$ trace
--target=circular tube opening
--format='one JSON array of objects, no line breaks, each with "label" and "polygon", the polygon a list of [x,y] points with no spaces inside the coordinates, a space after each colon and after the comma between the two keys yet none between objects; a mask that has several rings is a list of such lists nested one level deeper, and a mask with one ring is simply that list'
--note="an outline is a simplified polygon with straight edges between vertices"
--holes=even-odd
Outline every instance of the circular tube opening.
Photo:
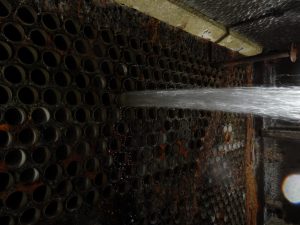
[{"label": "circular tube opening", "polygon": [[7,166],[11,168],[19,168],[23,166],[26,161],[26,155],[24,151],[19,149],[15,149],[8,151],[4,158],[4,161]]},{"label": "circular tube opening", "polygon": [[115,40],[118,45],[123,47],[127,46],[128,41],[126,36],[122,34],[118,33],[120,34],[118,34],[115,36]]},{"label": "circular tube opening", "polygon": [[95,30],[91,25],[85,24],[83,28],[83,33],[86,38],[91,39],[95,39],[97,36],[97,34]]},{"label": "circular tube opening", "polygon": [[107,183],[107,178],[106,174],[102,173],[98,173],[95,178],[94,181],[95,185],[98,186],[102,186]]},{"label": "circular tube opening", "polygon": [[114,46],[110,48],[109,47],[108,54],[112,60],[117,60],[119,59],[121,54],[119,48],[118,48],[115,46]]},{"label": "circular tube opening", "polygon": [[48,110],[45,108],[39,107],[41,108],[35,108],[31,113],[31,117],[32,121],[36,124],[40,124],[48,122],[50,118],[50,114]]},{"label": "circular tube opening", "polygon": [[43,86],[47,84],[49,80],[49,73],[45,70],[41,68],[37,68],[33,69],[30,73],[30,78],[33,83],[40,86]]},{"label": "circular tube opening", "polygon": [[44,178],[49,181],[54,181],[58,179],[62,174],[62,169],[59,165],[55,164],[52,164],[48,166],[45,170],[44,174]]},{"label": "circular tube opening", "polygon": [[2,32],[5,37],[10,41],[15,42],[21,42],[24,38],[24,33],[25,35],[24,29],[20,25],[12,23],[6,23],[2,28]]},{"label": "circular tube opening", "polygon": [[91,190],[93,191],[90,191],[86,194],[85,199],[86,203],[90,205],[95,205],[99,199],[100,194],[99,193],[99,192],[95,190]]},{"label": "circular tube opening", "polygon": [[38,203],[40,203],[44,202],[49,199],[51,195],[51,191],[50,187],[47,187],[49,186],[42,184],[44,185],[39,186],[36,188],[34,190],[32,194],[32,200]]},{"label": "circular tube opening", "polygon": [[91,106],[93,106],[99,103],[99,100],[97,94],[89,91],[85,93],[84,98],[85,103]]},{"label": "circular tube opening", "polygon": [[31,25],[35,24],[37,17],[37,15],[34,9],[28,6],[22,6],[17,9],[16,14],[17,17],[20,22],[26,25]]},{"label": "circular tube opening", "polygon": [[101,30],[100,33],[100,38],[107,44],[108,44],[112,43],[113,39],[113,36],[112,31],[111,31],[107,29],[103,29],[105,30]]},{"label": "circular tube opening", "polygon": [[56,149],[55,154],[55,158],[58,160],[62,160],[60,161],[66,160],[69,156],[71,152],[71,150],[70,146],[64,144],[59,146]]},{"label": "circular tube opening", "polygon": [[83,157],[85,157],[89,155],[90,153],[90,147],[89,143],[82,141],[83,142],[78,143],[76,147],[76,153],[82,156]]},{"label": "circular tube opening", "polygon": [[89,124],[91,125],[87,125],[84,129],[84,133],[85,137],[93,139],[93,138],[97,138],[99,133],[99,129],[97,125],[93,124]]},{"label": "circular tube opening", "polygon": [[66,103],[70,105],[76,105],[80,103],[81,101],[81,96],[79,92],[77,91],[71,90],[67,92],[65,96]]},{"label": "circular tube opening", "polygon": [[4,114],[4,119],[8,124],[13,125],[18,125],[23,123],[25,119],[25,114],[24,110],[23,110],[19,108],[12,107],[7,109]]},{"label": "circular tube opening", "polygon": [[80,30],[80,26],[78,22],[76,20],[72,19],[68,19],[64,21],[64,28],[67,32],[68,33],[71,35],[76,35],[78,34]]},{"label": "circular tube opening", "polygon": [[79,108],[75,110],[74,117],[75,118],[77,122],[81,123],[85,123],[85,122],[89,121],[90,115],[89,110],[88,110],[84,108]]},{"label": "circular tube opening", "polygon": [[56,47],[56,48],[62,51],[67,51],[70,46],[71,41],[70,40],[66,35],[61,34],[57,34],[54,38],[54,43]]},{"label": "circular tube opening", "polygon": [[104,93],[102,96],[102,103],[106,106],[108,106],[112,104],[113,99],[112,95],[108,93]]},{"label": "circular tube opening", "polygon": [[72,177],[72,176],[76,176],[80,173],[81,169],[80,163],[76,161],[71,161],[68,165],[66,169],[67,174]]},{"label": "circular tube opening", "polygon": [[106,85],[106,79],[105,81],[104,77],[100,76],[95,76],[92,81],[92,83],[94,87],[99,89],[101,90],[105,89]]},{"label": "circular tube opening", "polygon": [[28,104],[32,104],[36,102],[38,95],[37,91],[34,88],[30,87],[21,87],[23,88],[19,89],[18,94],[18,100],[22,103],[27,105]]},{"label": "circular tube opening", "polygon": [[42,60],[45,65],[49,67],[54,68],[58,66],[60,62],[60,58],[58,54],[56,52],[50,51],[46,51],[44,52],[43,52],[42,56]]},{"label": "circular tube opening", "polygon": [[92,158],[88,159],[85,163],[85,170],[90,172],[94,172],[97,171],[100,165],[100,163],[98,159],[96,158]]},{"label": "circular tube opening", "polygon": [[12,64],[14,65],[9,65],[4,67],[3,69],[3,73],[5,80],[12,84],[18,84],[22,82],[24,80],[25,76],[25,71],[21,66]]},{"label": "circular tube opening", "polygon": [[1,0],[0,3],[0,17],[6,17],[10,15],[8,14],[10,14],[12,10],[12,6],[11,5],[8,1],[4,0]]},{"label": "circular tube opening", "polygon": [[136,89],[135,84],[135,82],[131,79],[127,79],[123,81],[123,85],[122,85],[125,90],[128,91],[132,91]]},{"label": "circular tube opening", "polygon": [[0,58],[0,62],[4,62],[8,60],[12,57],[12,49],[9,44],[8,44],[4,42],[0,41],[0,53],[1,51]]},{"label": "circular tube opening", "polygon": [[37,61],[38,57],[37,51],[32,47],[28,46],[23,46],[18,49],[17,56],[21,63],[28,65],[31,65]]},{"label": "circular tube opening", "polygon": [[0,85],[0,104],[6,104],[10,101],[12,97],[12,93],[10,89],[8,87]]},{"label": "circular tube opening", "polygon": [[0,146],[4,147],[10,145],[12,141],[12,137],[10,133],[7,131],[0,130]]},{"label": "circular tube opening", "polygon": [[106,46],[104,45],[100,42],[95,42],[97,43],[94,43],[92,48],[93,52],[94,53],[96,57],[100,58],[105,56],[106,54]]},{"label": "circular tube opening", "polygon": [[59,132],[56,127],[50,126],[49,126],[44,129],[42,135],[43,133],[43,139],[44,141],[49,143],[49,142],[53,143],[57,141],[59,138]]},{"label": "circular tube opening", "polygon": [[86,54],[88,52],[89,46],[87,42],[83,39],[79,39],[74,42],[74,47],[77,52],[77,53],[82,54]]},{"label": "circular tube opening", "polygon": [[107,118],[107,113],[106,109],[105,109],[101,107],[102,108],[98,108],[94,110],[93,115],[93,119],[97,122],[105,122]]},{"label": "circular tube opening", "polygon": [[109,61],[103,61],[100,65],[101,70],[105,75],[109,75],[113,74],[113,64]]},{"label": "circular tube opening", "polygon": [[32,128],[28,127],[23,129],[19,132],[18,137],[18,139],[21,144],[30,145],[34,144],[37,140],[37,135],[36,130],[35,130]]},{"label": "circular tube opening", "polygon": [[74,195],[74,196],[69,197],[66,202],[66,209],[71,212],[73,212],[77,210],[81,207],[82,203],[82,198],[79,196],[78,195]]},{"label": "circular tube opening", "polygon": [[140,47],[140,40],[139,40],[136,38],[130,38],[129,42],[131,49],[132,47],[135,51],[136,50],[140,49],[141,45]]},{"label": "circular tube opening", "polygon": [[27,209],[21,214],[20,219],[20,224],[23,225],[32,225],[37,223],[40,217],[40,210],[35,208],[29,208]]},{"label": "circular tube opening", "polygon": [[14,218],[8,215],[1,215],[0,218],[0,224],[3,225],[14,225],[15,223],[14,219],[12,219]]},{"label": "circular tube opening", "polygon": [[87,76],[83,74],[80,74],[75,77],[75,81],[76,85],[80,88],[86,88],[89,84],[89,80],[88,76]]},{"label": "circular tube opening", "polygon": [[20,191],[16,191],[8,195],[7,199],[5,200],[5,204],[7,207],[8,208],[12,210],[16,210],[22,208],[27,202],[27,198],[26,194]]},{"label": "circular tube opening", "polygon": [[57,216],[63,211],[63,207],[61,202],[54,200],[49,203],[48,203],[44,209],[44,214],[46,218],[53,218]]},{"label": "circular tube opening", "polygon": [[92,59],[87,58],[82,61],[83,70],[88,73],[93,73],[97,71],[97,66],[98,68],[97,62]]},{"label": "circular tube opening", "polygon": [[54,31],[58,29],[60,25],[60,22],[58,18],[55,14],[45,13],[44,13],[41,18],[42,25],[48,30],[50,31]]},{"label": "circular tube opening", "polygon": [[5,191],[11,187],[14,181],[13,182],[13,177],[10,173],[4,172],[0,172],[0,181],[1,179],[0,186],[0,192],[1,192]]},{"label": "circular tube opening", "polygon": [[21,172],[20,176],[20,180],[22,183],[29,184],[34,182],[38,180],[39,178],[39,171],[35,168],[29,168],[25,169],[25,170]]},{"label": "circular tube opening", "polygon": [[71,79],[69,73],[63,71],[59,71],[54,74],[54,80],[55,84],[61,87],[65,87],[69,86],[70,82],[71,84]]},{"label": "circular tube opening", "polygon": [[88,190],[89,188],[90,190],[91,184],[92,186],[90,179],[86,177],[77,177],[79,178],[75,178],[74,181],[73,179],[74,185],[79,192],[83,192]]},{"label": "circular tube opening", "polygon": [[54,119],[58,122],[63,123],[69,120],[70,117],[70,113],[71,114],[69,110],[65,108],[59,108],[55,110],[54,115]]},{"label": "circular tube opening", "polygon": [[77,140],[80,136],[81,135],[81,131],[80,128],[79,128],[75,126],[71,126],[67,128],[65,133],[65,137],[67,141],[74,142],[72,141],[77,141]]},{"label": "circular tube opening", "polygon": [[56,188],[56,193],[59,195],[64,197],[69,195],[72,191],[73,187],[71,181],[67,180],[64,180],[58,184]]},{"label": "circular tube opening", "polygon": [[34,163],[39,164],[45,164],[50,158],[51,154],[48,148],[43,146],[38,146],[40,147],[36,147],[33,151],[31,155],[31,157],[34,162]]},{"label": "circular tube opening", "polygon": [[43,92],[43,100],[46,104],[51,105],[55,105],[59,103],[60,101],[60,95],[58,91],[54,89],[47,89],[47,90]]},{"label": "circular tube opening", "polygon": [[79,67],[79,61],[75,56],[71,55],[67,55],[64,60],[64,63],[67,69],[71,71],[74,71],[78,69]]},{"label": "circular tube opening", "polygon": [[126,63],[131,64],[135,64],[136,62],[136,58],[133,52],[128,50],[124,50],[123,55],[123,57],[126,62]]},{"label": "circular tube opening", "polygon": [[31,31],[29,35],[30,39],[34,45],[41,47],[42,47],[46,46],[47,42],[48,38],[49,40],[48,34],[44,31],[40,29],[35,29]]}]

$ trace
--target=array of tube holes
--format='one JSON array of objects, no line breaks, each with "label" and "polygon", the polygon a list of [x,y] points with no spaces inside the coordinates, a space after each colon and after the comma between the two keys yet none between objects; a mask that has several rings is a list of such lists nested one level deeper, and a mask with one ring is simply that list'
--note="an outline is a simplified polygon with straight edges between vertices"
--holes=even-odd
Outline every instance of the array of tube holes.
[{"label": "array of tube holes", "polygon": [[[231,171],[242,171],[243,166],[244,120],[240,115],[224,114],[214,133],[207,135],[207,131],[213,119],[212,113],[193,110],[154,108],[118,108],[116,95],[126,91],[153,89],[171,89],[175,88],[237,86],[244,84],[246,80],[246,72],[243,68],[235,69],[231,78],[228,72],[213,67],[190,54],[188,49],[174,47],[170,49],[167,44],[140,39],[127,31],[115,33],[113,27],[98,28],[91,22],[82,22],[75,13],[72,17],[63,17],[53,12],[37,10],[36,5],[0,0],[0,122],[0,225],[53,223],[65,217],[96,210],[99,224],[206,224],[244,224],[244,184],[235,184],[236,175]],[[199,169],[198,161],[206,142],[215,136],[211,158],[204,161],[203,168]],[[211,171],[222,173],[216,177]],[[199,179],[199,173],[207,178]],[[226,164],[234,159],[234,163]]]}]

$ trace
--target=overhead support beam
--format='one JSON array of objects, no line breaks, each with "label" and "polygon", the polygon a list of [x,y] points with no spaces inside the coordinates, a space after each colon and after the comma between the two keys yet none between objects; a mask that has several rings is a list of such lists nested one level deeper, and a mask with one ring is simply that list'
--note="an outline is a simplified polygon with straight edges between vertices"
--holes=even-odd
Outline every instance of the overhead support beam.
[{"label": "overhead support beam", "polygon": [[233,32],[222,25],[203,15],[198,13],[196,14],[184,8],[179,5],[171,2],[175,0],[115,0],[115,2],[122,4],[135,9],[143,13],[153,17],[170,25],[181,29],[191,34],[196,36],[216,43],[239,53],[246,56],[251,56],[259,54],[262,52],[262,47],[258,44],[249,40],[245,37]]}]

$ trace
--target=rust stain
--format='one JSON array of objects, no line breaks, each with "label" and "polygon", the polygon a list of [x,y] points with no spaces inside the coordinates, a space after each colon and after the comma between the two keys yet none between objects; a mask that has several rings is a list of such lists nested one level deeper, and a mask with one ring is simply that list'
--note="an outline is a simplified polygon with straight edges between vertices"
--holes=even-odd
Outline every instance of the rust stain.
[{"label": "rust stain", "polygon": [[175,143],[179,146],[179,154],[183,156],[184,158],[188,158],[188,152],[186,148],[184,147],[184,143],[181,143],[183,142],[179,140]]},{"label": "rust stain", "polygon": [[159,149],[160,151],[159,155],[160,153],[160,158],[159,156],[160,160],[165,160],[166,156],[165,157],[165,152],[166,144],[160,144],[159,148],[160,147]]},{"label": "rust stain", "polygon": [[3,172],[7,171],[7,167],[5,163],[2,161],[0,161],[0,171]]},{"label": "rust stain", "polygon": [[30,193],[38,187],[42,185],[42,182],[41,181],[37,181],[31,184],[27,184],[29,185],[23,184],[17,185],[15,189],[17,190],[15,191],[20,191],[28,193]]},{"label": "rust stain", "polygon": [[11,126],[8,124],[0,124],[0,131],[10,131],[11,130]]},{"label": "rust stain", "polygon": [[254,134],[253,121],[253,117],[249,115],[247,118],[247,133],[246,138],[245,159],[246,166],[245,170],[246,182],[246,211],[247,225],[256,225],[257,223],[258,202],[257,193],[257,185],[255,175],[253,170],[254,166],[252,156],[253,144]]}]

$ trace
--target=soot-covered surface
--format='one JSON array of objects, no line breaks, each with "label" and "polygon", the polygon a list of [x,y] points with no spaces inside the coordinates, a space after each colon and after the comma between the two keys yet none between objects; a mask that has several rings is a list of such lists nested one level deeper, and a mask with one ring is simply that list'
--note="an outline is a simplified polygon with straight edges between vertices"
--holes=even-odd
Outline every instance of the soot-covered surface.
[{"label": "soot-covered surface", "polygon": [[224,0],[220,0],[216,1],[212,0],[172,0],[173,2],[181,4],[181,5],[202,13],[215,20],[225,25],[255,41],[262,44],[266,50],[271,50],[287,48],[291,42],[297,42],[300,38],[299,22],[300,18],[300,1],[288,0],[232,0],[228,1]]}]

